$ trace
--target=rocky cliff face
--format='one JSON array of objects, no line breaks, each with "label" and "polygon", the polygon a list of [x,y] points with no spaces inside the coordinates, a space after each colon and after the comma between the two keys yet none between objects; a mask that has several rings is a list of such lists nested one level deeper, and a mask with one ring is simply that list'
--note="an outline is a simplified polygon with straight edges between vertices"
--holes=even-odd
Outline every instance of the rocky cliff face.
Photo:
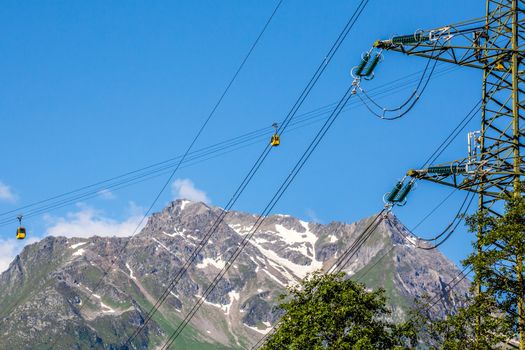
[{"label": "rocky cliff face", "polygon": [[[129,238],[110,238],[68,239],[61,237],[49,237],[25,248],[0,277],[0,349],[76,349],[127,349],[123,342],[142,323],[146,314],[170,282],[173,275],[184,263],[211,226],[222,209],[184,200],[178,200],[150,218],[145,228],[122,250]],[[286,215],[275,215],[267,219],[214,292],[208,297],[200,310],[175,344],[179,349],[247,349],[268,331],[280,316],[275,300],[289,284],[295,283],[317,269],[326,268],[351,244],[368,223],[370,218],[351,224],[333,222],[327,225],[305,222]],[[395,317],[402,318],[414,300],[426,294],[442,296],[444,301],[436,306],[435,313],[441,314],[458,306],[468,289],[468,281],[462,281],[450,295],[443,286],[459,274],[457,267],[436,250],[427,251],[414,248],[414,238],[394,216],[389,215],[344,270],[371,288],[382,287],[387,290]],[[158,349],[208,286],[235,248],[250,230],[256,216],[240,212],[230,212],[192,267],[172,291],[154,319],[128,348],[135,349]]]}]

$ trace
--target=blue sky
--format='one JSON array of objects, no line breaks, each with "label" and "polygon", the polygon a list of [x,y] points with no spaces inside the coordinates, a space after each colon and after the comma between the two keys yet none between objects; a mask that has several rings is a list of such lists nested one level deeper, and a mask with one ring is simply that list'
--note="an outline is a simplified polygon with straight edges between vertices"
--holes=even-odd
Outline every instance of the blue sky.
[{"label": "blue sky", "polygon": [[[1,41],[0,142],[2,161],[0,176],[0,213],[182,154],[211,109],[273,9],[277,1],[46,1],[5,1],[0,16]],[[351,222],[378,212],[382,206],[382,197],[407,170],[422,163],[481,97],[481,72],[463,68],[435,77],[417,106],[404,118],[394,122],[378,120],[357,104],[341,116],[274,211],[310,220]],[[199,141],[195,148],[211,145],[282,120],[356,6],[358,1],[308,1],[286,0]],[[484,4],[480,0],[425,2],[372,0],[299,113],[304,113],[337,101],[351,82],[349,71],[375,40],[483,16]],[[26,219],[31,237],[39,238],[49,234],[129,232],[155,196],[168,174],[142,183]],[[160,210],[169,200],[182,195],[203,199],[223,207],[267,140],[181,170],[174,176],[178,180],[164,193],[154,210]],[[321,124],[315,123],[283,136],[282,146],[274,151],[234,209],[255,212],[261,211]],[[394,211],[410,229],[451,191],[429,183],[419,183],[406,206]],[[425,60],[387,53],[376,72],[376,78],[364,85],[369,90],[424,69]],[[465,194],[456,193],[448,203],[415,232],[430,237],[450,222]],[[440,249],[456,263],[470,251],[471,236],[463,228]],[[0,226],[0,255],[9,258],[25,244],[13,240],[16,224]],[[466,153],[466,132],[461,135],[439,159],[444,161],[463,157]],[[380,101],[393,107],[411,93],[409,87]],[[479,118],[475,118],[468,130],[478,130]]]}]

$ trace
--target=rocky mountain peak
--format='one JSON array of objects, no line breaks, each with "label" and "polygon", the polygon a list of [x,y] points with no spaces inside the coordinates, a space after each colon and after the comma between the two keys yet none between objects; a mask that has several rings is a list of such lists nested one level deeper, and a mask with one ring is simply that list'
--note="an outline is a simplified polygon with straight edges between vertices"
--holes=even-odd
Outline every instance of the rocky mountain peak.
[{"label": "rocky mountain peak", "polygon": [[[202,203],[185,200],[176,200],[151,216],[142,231],[133,238],[79,238],[49,237],[37,243],[27,246],[0,277],[0,292],[5,297],[0,301],[1,321],[0,348],[13,344],[23,349],[34,344],[47,344],[51,338],[58,339],[56,349],[87,348],[120,349],[123,341],[142,321],[146,314],[215,223],[223,209]],[[324,224],[303,221],[287,215],[272,215],[267,218],[216,289],[208,297],[180,341],[188,349],[234,349],[247,348],[267,332],[280,316],[276,300],[286,287],[297,282],[313,271],[328,268],[369,224],[374,216],[351,224],[336,222]],[[444,301],[436,306],[436,313],[441,314],[459,305],[469,286],[467,281],[461,282],[451,294],[442,287],[459,274],[459,270],[437,250],[420,250],[414,244],[415,238],[393,214],[389,214],[344,269],[348,274],[371,287],[384,287],[395,311],[394,316],[401,319],[414,300],[426,294],[439,294]],[[188,312],[246,235],[250,232],[258,216],[238,211],[230,211],[218,226],[188,272],[175,286],[156,316],[132,346],[137,349],[154,348]]]}]

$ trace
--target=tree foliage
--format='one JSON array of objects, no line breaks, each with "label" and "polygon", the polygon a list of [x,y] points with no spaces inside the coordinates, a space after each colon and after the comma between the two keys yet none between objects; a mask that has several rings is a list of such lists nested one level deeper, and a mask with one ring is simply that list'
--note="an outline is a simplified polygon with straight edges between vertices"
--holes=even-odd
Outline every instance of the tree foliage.
[{"label": "tree foliage", "polygon": [[525,256],[525,201],[523,197],[512,197],[506,202],[504,215],[499,217],[487,212],[481,212],[467,218],[470,231],[475,232],[478,238],[474,245],[476,250],[463,263],[473,267],[480,290],[471,290],[474,296],[467,306],[442,319],[436,319],[431,312],[431,304],[420,302],[407,323],[395,324],[389,320],[390,313],[386,305],[384,290],[367,291],[363,285],[344,278],[344,274],[324,275],[320,272],[314,273],[297,286],[290,288],[280,307],[286,312],[275,330],[261,349],[266,350],[287,349],[296,350],[339,349],[343,350],[394,349],[406,349],[415,346],[418,339],[422,349],[467,350],[482,350],[506,348],[520,336],[523,343],[525,336],[525,311],[524,307],[525,289],[525,275],[523,263]]},{"label": "tree foliage", "polygon": [[418,334],[430,349],[460,350],[479,349],[500,349],[506,344],[516,341],[517,335],[525,333],[524,319],[519,317],[518,309],[525,296],[523,261],[525,254],[525,200],[521,197],[508,198],[503,216],[496,216],[487,211],[474,214],[466,219],[470,231],[476,234],[478,239],[474,244],[475,251],[464,261],[464,266],[472,266],[475,277],[472,293],[475,297],[468,301],[468,305],[454,314],[440,320],[432,319],[429,307],[422,303],[415,313],[414,324],[418,324]]},{"label": "tree foliage", "polygon": [[367,291],[364,285],[344,278],[344,273],[336,274],[324,274],[317,272],[308,277],[299,285],[289,288],[289,295],[281,297],[283,301],[280,306],[285,312],[275,331],[262,348],[266,350],[283,349],[299,350],[320,349],[346,350],[353,349],[357,350],[380,349],[405,349],[415,344],[415,334],[410,324],[395,324],[387,319],[391,313],[386,306],[386,298],[383,290]]},{"label": "tree foliage", "polygon": [[[525,323],[523,311],[525,294],[525,275],[523,265],[525,257],[525,201],[523,197],[513,197],[508,200],[505,207],[505,214],[501,217],[495,217],[486,212],[480,213],[469,218],[468,222],[472,232],[479,232],[479,250],[472,254],[465,262],[473,266],[476,273],[477,282],[480,283],[482,292],[493,298],[500,313],[507,321],[515,334],[520,334],[523,340],[525,336]],[[519,317],[519,308],[523,314]]]},{"label": "tree foliage", "polygon": [[507,321],[501,314],[494,299],[484,293],[473,298],[467,306],[458,310],[458,312],[443,319],[438,319],[432,314],[430,304],[421,301],[411,315],[412,322],[416,327],[419,341],[426,350],[479,350],[500,349],[502,344],[512,337],[511,329]]}]

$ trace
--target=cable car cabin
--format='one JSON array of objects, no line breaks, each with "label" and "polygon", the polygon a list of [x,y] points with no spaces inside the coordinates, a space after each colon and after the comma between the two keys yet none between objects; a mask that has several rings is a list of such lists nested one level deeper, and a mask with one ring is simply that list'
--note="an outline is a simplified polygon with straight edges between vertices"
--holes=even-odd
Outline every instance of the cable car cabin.
[{"label": "cable car cabin", "polygon": [[274,134],[271,138],[271,143],[270,141],[271,146],[275,147],[280,145],[280,136],[278,134]]},{"label": "cable car cabin", "polygon": [[16,239],[24,239],[26,236],[26,229],[23,227],[19,227],[17,228]]}]

